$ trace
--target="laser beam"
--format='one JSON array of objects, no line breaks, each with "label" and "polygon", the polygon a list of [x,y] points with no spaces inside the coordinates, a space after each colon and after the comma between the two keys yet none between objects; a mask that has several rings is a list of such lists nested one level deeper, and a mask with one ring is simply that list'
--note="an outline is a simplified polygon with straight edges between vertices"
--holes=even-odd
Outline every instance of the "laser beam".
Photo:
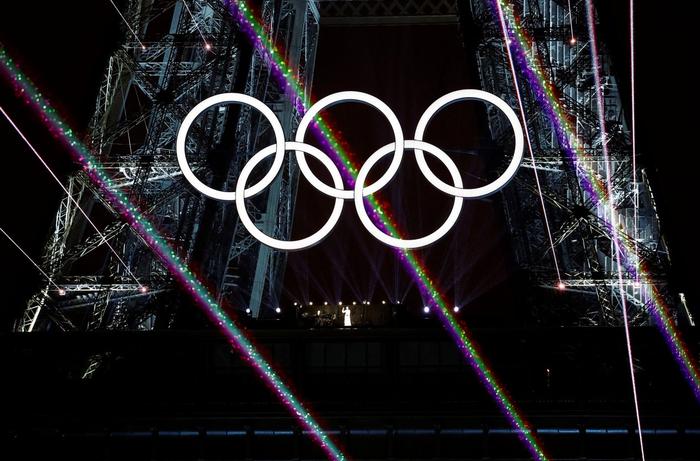
[{"label": "laser beam", "polygon": [[83,167],[88,177],[103,193],[105,198],[131,227],[139,234],[147,245],[162,262],[176,281],[181,284],[207,317],[253,369],[274,394],[324,451],[330,460],[346,460],[345,456],[335,443],[323,430],[311,413],[293,393],[280,376],[247,336],[228,315],[207,288],[155,228],[143,213],[129,200],[127,196],[112,184],[112,180],[86,146],[81,142],[48,102],[7,55],[5,49],[0,49],[0,71],[11,83],[17,91],[19,96],[35,110],[52,134],[65,145],[73,156]]},{"label": "laser beam", "polygon": [[[521,415],[519,411],[489,368],[479,352],[466,327],[460,324],[451,307],[454,303],[448,303],[435,286],[424,265],[413,251],[393,248],[395,254],[419,289],[422,296],[430,301],[443,325],[488,392],[496,402],[534,459],[543,460],[547,458],[530,426]],[[304,113],[312,97],[307,94],[292,68],[285,60],[245,1],[223,0],[251,42],[270,64],[271,72],[288,95],[299,112]],[[334,131],[322,117],[316,117],[317,123],[311,126],[323,146],[333,154],[340,171],[347,183],[353,188],[358,169],[349,152],[337,138]],[[369,215],[376,225],[390,235],[399,238],[401,233],[388,211],[388,206],[373,196],[368,196],[365,203],[373,210]]]},{"label": "laser beam", "polygon": [[48,274],[39,266],[19,244],[0,226],[0,232],[15,246],[34,267],[45,277],[50,284],[54,286],[59,294],[64,294],[65,292],[62,288],[58,286]]},{"label": "laser beam", "polygon": [[146,50],[146,46],[143,43],[139,38],[137,34],[133,28],[121,12],[113,0],[109,0],[109,1],[112,5],[124,23],[131,32],[134,37],[139,44],[141,46],[142,50]]},{"label": "laser beam", "polygon": [[20,137],[39,160],[58,184],[64,192],[69,200],[74,204],[105,244],[117,259],[120,264],[124,267],[128,274],[136,283],[140,290],[143,286],[120,255],[116,251],[104,235],[97,226],[64,185],[25,135],[19,128],[2,106],[0,106],[0,111]]},{"label": "laser beam", "polygon": [[[498,11],[500,6],[507,25],[508,36],[504,38],[506,46],[510,46],[515,62],[531,89],[535,99],[552,125],[558,141],[568,160],[574,167],[582,189],[595,206],[609,207],[607,189],[602,181],[584,167],[587,159],[577,140],[576,132],[571,121],[563,110],[555,89],[546,75],[545,68],[539,61],[524,30],[520,24],[510,4],[501,0],[491,0],[489,4],[495,17],[499,18]],[[672,319],[662,295],[655,285],[644,264],[636,260],[627,240],[622,240],[623,258],[622,264],[635,278],[639,277],[642,284],[649,287],[650,312],[656,326],[662,334],[664,339],[696,399],[700,403],[700,373]],[[600,218],[605,227],[612,233],[610,221]]]},{"label": "laser beam", "polygon": [[[610,158],[607,146],[607,134],[604,101],[602,91],[602,83],[600,77],[600,66],[594,20],[594,12],[592,0],[586,0],[586,11],[594,78],[597,110],[601,141],[601,149],[603,154],[606,173],[606,181],[608,196],[612,201],[613,193],[612,178]],[[639,407],[631,341],[630,336],[625,289],[622,277],[621,248],[615,211],[611,203],[609,209],[611,226],[613,233],[613,243],[615,251],[615,262],[617,267],[621,306],[627,351],[628,361],[635,411],[642,461],[645,461],[645,454]]]}]

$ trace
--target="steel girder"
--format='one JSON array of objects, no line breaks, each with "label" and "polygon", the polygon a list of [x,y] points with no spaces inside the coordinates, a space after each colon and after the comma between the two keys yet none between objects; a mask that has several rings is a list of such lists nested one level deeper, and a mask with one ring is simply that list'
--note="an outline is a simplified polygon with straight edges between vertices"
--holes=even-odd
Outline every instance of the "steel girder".
[{"label": "steel girder", "polygon": [[[637,170],[637,184],[633,183],[630,135],[608,54],[600,55],[607,130],[606,139],[602,138],[599,127],[584,4],[581,0],[571,1],[572,11],[568,12],[568,3],[551,0],[515,0],[511,2],[531,40],[532,51],[542,65],[542,71],[556,88],[563,110],[570,119],[575,121],[578,141],[581,146],[578,164],[571,163],[560,146],[552,126],[521,73],[517,73],[535,159],[534,169],[527,153],[523,165],[530,168],[519,173],[515,186],[504,191],[506,214],[518,263],[529,274],[533,285],[549,288],[558,287],[559,279],[554,266],[533,169],[538,173],[563,282],[571,293],[567,302],[558,297],[556,304],[544,308],[555,312],[565,306],[579,313],[575,324],[618,325],[622,321],[620,297],[625,296],[634,324],[649,322],[648,307],[653,295],[650,285],[637,280],[626,271],[621,275],[624,287],[620,289],[609,220],[610,208],[601,206],[583,191],[579,175],[588,174],[605,182],[606,170],[600,143],[606,142],[609,154],[613,195],[609,199],[620,226],[617,232],[619,240],[629,247],[638,249],[637,256],[631,255],[633,265],[643,264],[649,273],[649,280],[674,304],[668,285],[669,262],[649,184],[642,170]],[[500,27],[488,0],[471,0],[459,2],[463,20],[473,20],[480,29],[481,37],[476,56],[483,89],[505,98],[512,107],[518,108],[513,82]],[[503,145],[513,144],[511,129],[496,109],[487,111],[492,137]],[[576,47],[569,44],[572,26],[577,40]],[[637,226],[633,220],[636,206],[638,217]]]},{"label": "steel girder", "polygon": [[[186,185],[175,158],[174,145],[180,123],[188,111],[206,97],[223,92],[245,92],[273,106],[289,140],[300,116],[271,74],[269,58],[253,48],[231,16],[227,2],[218,0],[188,0],[189,12],[181,0],[130,0],[123,14],[138,36],[138,40],[124,27],[124,44],[110,57],[91,120],[87,144],[113,180],[113,185],[137,204],[163,236],[188,261],[196,262],[200,274],[223,300],[242,310],[252,305],[258,313],[276,303],[284,271],[285,255],[268,250],[239,231],[233,204],[211,201]],[[32,297],[15,327],[17,331],[47,330],[142,329],[173,326],[183,313],[179,293],[161,263],[102,196],[102,192],[81,172],[70,178],[68,186],[71,195],[101,229],[104,239],[93,230],[67,197],[61,202],[52,235],[45,247],[42,265],[63,290],[59,293],[48,285]],[[245,160],[273,141],[264,124],[248,109],[229,105],[207,111],[194,123],[187,140],[189,164],[201,179],[215,186],[232,187]],[[313,0],[261,0],[258,6],[272,38],[285,50],[291,67],[299,70],[297,77],[307,89],[312,79],[319,19],[317,5]],[[290,238],[297,167],[291,160],[268,191],[248,202],[257,212],[259,226],[279,238]],[[128,271],[104,246],[108,241],[128,267]],[[236,287],[224,282],[238,275]],[[96,364],[88,364],[86,375],[91,375]],[[202,35],[212,49],[207,51]]]}]

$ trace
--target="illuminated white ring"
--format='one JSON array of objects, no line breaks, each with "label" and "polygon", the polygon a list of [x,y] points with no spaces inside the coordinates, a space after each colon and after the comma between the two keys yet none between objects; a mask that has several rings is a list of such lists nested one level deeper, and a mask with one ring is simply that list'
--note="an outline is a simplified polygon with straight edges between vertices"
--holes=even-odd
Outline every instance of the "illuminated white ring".
[{"label": "illuminated white ring", "polygon": [[[374,183],[368,186],[364,192],[365,195],[370,195],[385,186],[394,176],[398,170],[402,159],[404,147],[404,136],[399,120],[391,109],[381,100],[364,92],[352,91],[343,91],[326,96],[314,104],[304,115],[298,126],[295,138],[296,142],[303,143],[307,129],[318,113],[325,108],[346,102],[359,102],[373,107],[381,112],[386,117],[390,124],[394,135],[394,140],[396,147],[392,161],[387,171]],[[335,198],[352,199],[354,194],[353,190],[345,190],[342,186],[334,188],[325,184],[314,175],[307,163],[303,151],[296,151],[296,158],[301,172],[313,187],[325,194]]]},{"label": "illuminated white ring", "polygon": [[[333,229],[339,220],[344,203],[344,199],[336,198],[330,218],[317,232],[305,238],[292,241],[278,240],[267,235],[257,228],[247,213],[244,200],[236,200],[235,203],[241,222],[250,234],[263,244],[280,250],[291,251],[304,249],[317,244],[325,238]],[[297,150],[310,154],[322,162],[331,174],[335,186],[339,188],[343,187],[342,179],[340,173],[330,158],[321,151],[313,146],[295,142],[286,142],[285,151]],[[245,185],[250,174],[256,165],[275,151],[275,145],[271,145],[252,156],[241,170],[236,186],[236,195],[244,193]]]},{"label": "illuminated white ring", "polygon": [[[426,236],[415,239],[399,239],[386,234],[376,227],[367,213],[364,206],[363,189],[364,183],[370,170],[378,160],[391,152],[394,144],[389,144],[379,149],[369,157],[359,171],[353,192],[356,211],[363,225],[375,238],[389,246],[405,249],[420,248],[432,244],[444,236],[453,226],[459,217],[463,203],[463,197],[456,197],[451,211],[447,219],[437,230]],[[421,141],[407,140],[404,147],[411,149],[422,149],[433,155],[445,164],[456,186],[460,188],[463,184],[459,170],[447,154],[432,144]],[[429,181],[434,185],[434,181]]]},{"label": "illuminated white ring", "polygon": [[430,169],[425,160],[422,150],[415,150],[416,160],[421,171],[428,181],[440,190],[452,196],[467,198],[475,198],[487,196],[496,192],[505,186],[515,175],[523,158],[524,136],[518,117],[509,105],[499,97],[485,91],[470,89],[453,91],[440,98],[428,107],[418,122],[415,133],[415,140],[422,141],[427,125],[435,114],[443,108],[459,101],[470,100],[481,100],[493,104],[503,112],[512,126],[514,132],[515,144],[512,159],[505,171],[494,181],[484,186],[468,189],[452,186],[440,180]]},{"label": "illuminated white ring", "polygon": [[215,105],[227,103],[238,103],[248,105],[260,111],[267,119],[271,125],[275,138],[274,151],[276,155],[270,170],[258,183],[243,191],[244,197],[251,197],[259,193],[265,188],[270,185],[281,169],[285,151],[285,136],[281,124],[272,110],[260,101],[248,95],[236,93],[224,93],[207,98],[195,106],[187,115],[179,128],[176,145],[177,160],[184,176],[194,188],[206,196],[222,201],[235,201],[237,193],[218,190],[208,186],[198,179],[189,167],[186,156],[186,137],[193,122],[202,112]]}]

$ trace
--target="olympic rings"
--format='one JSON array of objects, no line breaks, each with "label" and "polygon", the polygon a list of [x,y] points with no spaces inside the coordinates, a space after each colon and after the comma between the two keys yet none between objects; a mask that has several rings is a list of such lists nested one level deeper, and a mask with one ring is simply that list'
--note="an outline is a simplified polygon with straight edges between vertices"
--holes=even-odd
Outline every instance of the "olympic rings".
[{"label": "olympic rings", "polygon": [[207,109],[218,104],[237,103],[249,105],[260,111],[269,121],[275,136],[276,155],[270,170],[258,183],[244,191],[244,197],[251,197],[256,195],[271,184],[281,169],[285,152],[285,135],[281,124],[272,110],[266,106],[260,101],[248,95],[236,93],[224,93],[207,98],[199,103],[187,114],[180,127],[176,141],[176,148],[177,160],[185,178],[200,192],[209,197],[222,201],[234,201],[236,197],[235,193],[216,190],[206,185],[197,178],[190,168],[186,158],[186,138],[191,125],[198,116]]},{"label": "olympic rings", "polygon": [[467,89],[452,92],[440,98],[428,107],[418,122],[414,138],[419,141],[423,141],[423,136],[429,122],[438,111],[456,102],[466,100],[481,100],[493,104],[505,114],[512,126],[515,138],[515,145],[512,159],[508,166],[499,178],[485,186],[471,189],[465,189],[448,185],[435,176],[426,163],[422,150],[415,150],[416,160],[421,171],[428,180],[432,184],[440,190],[450,195],[466,198],[476,198],[488,196],[503,188],[513,178],[519,167],[523,157],[524,139],[522,128],[516,114],[507,103],[493,94],[481,90]]},{"label": "olympic rings", "polygon": [[[301,250],[317,244],[331,232],[339,220],[345,200],[352,199],[361,222],[371,235],[387,245],[404,249],[420,248],[432,244],[444,236],[455,224],[460,214],[464,198],[476,198],[488,196],[505,187],[517,172],[523,157],[524,139],[523,130],[515,113],[506,102],[494,95],[480,90],[459,90],[441,97],[428,107],[418,122],[414,140],[405,140],[401,126],[396,116],[387,105],[375,97],[362,92],[348,91],[332,94],[322,99],[307,111],[300,122],[294,142],[286,142],[281,124],[271,110],[261,102],[245,94],[227,93],[208,98],[195,106],[185,118],[179,130],[176,142],[177,160],[187,181],[197,190],[207,196],[222,201],[235,201],[241,222],[251,235],[264,244],[277,249],[288,251]],[[503,112],[513,127],[515,143],[512,159],[504,172],[493,182],[477,188],[465,189],[457,167],[447,154],[436,146],[422,140],[431,118],[444,107],[463,100],[480,100],[494,105]],[[276,142],[254,154],[241,170],[234,192],[221,191],[207,186],[194,175],[186,159],[186,136],[193,122],[203,111],[215,105],[229,103],[246,104],[260,111],[270,121]],[[426,236],[414,239],[401,239],[385,234],[373,221],[364,208],[364,198],[378,191],[392,179],[398,170],[405,148],[414,150],[420,170],[431,184],[456,199],[445,222],[436,230]],[[334,206],[328,221],[317,231],[308,237],[293,241],[278,240],[259,229],[247,213],[244,199],[258,194],[272,183],[281,170],[284,154],[293,149],[301,172],[315,189],[335,199]],[[374,107],[387,118],[394,134],[394,141],[375,151],[359,170],[353,190],[344,190],[341,173],[328,156],[313,146],[303,143],[306,132],[316,116],[323,109],[345,102],[358,102]],[[453,185],[443,182],[429,168],[424,156],[424,150],[444,163],[452,178]],[[321,161],[331,174],[333,187],[325,184],[314,175],[306,161],[305,154],[309,154]],[[393,157],[388,169],[376,182],[365,187],[364,183],[372,167],[382,158],[391,153]],[[270,170],[258,183],[246,189],[247,180],[254,168],[263,160],[275,154]],[[266,232],[271,233],[275,230],[267,227]]]},{"label": "olympic rings", "polygon": [[[306,132],[310,124],[321,110],[345,102],[359,102],[373,107],[380,111],[388,120],[393,131],[396,147],[392,161],[386,173],[373,184],[367,187],[364,195],[370,195],[385,186],[393,177],[398,170],[402,159],[404,139],[403,132],[399,120],[393,112],[384,102],[373,96],[366,93],[355,91],[345,91],[332,94],[323,98],[313,105],[304,115],[298,126],[295,140],[300,143],[304,142]],[[301,172],[314,188],[327,195],[337,198],[353,199],[353,191],[334,188],[329,187],[317,178],[310,169],[302,152],[297,152],[296,156]]]},{"label": "olympic rings", "polygon": [[[340,217],[344,203],[343,198],[335,198],[334,206],[329,220],[315,233],[308,237],[295,241],[286,241],[275,239],[260,231],[251,220],[245,208],[244,200],[236,200],[236,206],[241,222],[251,235],[266,245],[280,250],[291,251],[304,249],[318,244],[332,231]],[[321,151],[313,146],[306,144],[294,142],[286,142],[285,150],[291,150],[302,151],[315,157],[321,161],[331,174],[335,188],[343,188],[342,179],[338,170],[330,158]],[[257,153],[247,162],[241,171],[236,186],[236,192],[240,197],[244,192],[245,185],[250,174],[256,165],[275,151],[275,145],[271,145]]]},{"label": "olympic rings", "polygon": [[[456,195],[452,209],[446,221],[435,231],[427,236],[416,239],[400,239],[387,235],[375,226],[365,209],[363,195],[363,186],[369,172],[376,162],[389,153],[394,150],[394,144],[389,144],[379,149],[368,158],[358,173],[354,190],[354,202],[356,211],[363,225],[374,237],[387,245],[398,248],[407,249],[419,248],[432,244],[441,238],[451,229],[458,219],[463,203],[463,198]],[[462,188],[462,179],[456,166],[446,153],[433,145],[422,141],[409,140],[404,143],[407,148],[422,149],[434,155],[446,165],[456,186]]]}]

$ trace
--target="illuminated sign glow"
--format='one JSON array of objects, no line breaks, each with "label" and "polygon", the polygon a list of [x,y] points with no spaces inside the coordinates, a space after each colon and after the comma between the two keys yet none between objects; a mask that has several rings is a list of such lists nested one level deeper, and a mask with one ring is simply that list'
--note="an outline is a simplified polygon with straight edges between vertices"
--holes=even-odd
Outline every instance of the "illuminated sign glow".
[{"label": "illuminated sign glow", "polygon": [[[186,180],[197,190],[208,197],[222,201],[235,201],[241,222],[252,236],[264,244],[276,249],[290,251],[305,249],[320,243],[334,228],[340,217],[345,200],[352,200],[361,222],[371,235],[388,246],[404,249],[413,249],[427,246],[439,240],[453,227],[459,216],[464,198],[478,198],[490,195],[505,187],[517,172],[523,156],[524,140],[523,130],[515,113],[505,101],[490,93],[481,90],[463,89],[444,95],[428,107],[419,120],[413,140],[405,140],[398,118],[388,106],[376,97],[362,92],[348,91],[331,94],[310,107],[301,120],[293,143],[285,141],[283,129],[272,110],[256,99],[244,94],[226,93],[213,96],[196,105],[186,116],[179,130],[176,145],[177,159]],[[513,156],[505,171],[489,184],[474,188],[463,188],[462,180],[457,167],[447,154],[438,147],[422,140],[433,115],[455,102],[473,100],[492,104],[504,113],[513,128],[514,136]],[[206,110],[216,105],[233,103],[244,104],[259,110],[270,123],[275,137],[275,143],[254,154],[241,170],[233,193],[211,188],[196,177],[186,160],[186,137],[195,119]],[[405,148],[413,150],[421,172],[434,187],[456,199],[446,222],[429,235],[414,239],[401,239],[388,235],[374,225],[364,206],[364,197],[377,192],[393,178],[400,166]],[[335,200],[331,216],[321,228],[310,236],[297,240],[285,241],[272,238],[258,229],[248,215],[243,200],[257,195],[272,183],[281,170],[286,151],[294,151],[301,172],[314,188]],[[306,132],[321,110],[346,102],[362,103],[377,109],[388,120],[394,135],[394,141],[375,151],[360,169],[353,190],[344,189],[340,172],[328,156],[314,146],[304,143]],[[453,186],[443,182],[429,169],[423,152],[428,152],[444,164],[452,177]],[[306,153],[316,158],[330,171],[334,187],[324,183],[313,174],[306,161]],[[274,158],[270,169],[259,182],[247,189],[246,184],[251,172],[260,162],[274,154]],[[393,153],[389,168],[377,181],[365,187],[365,182],[372,167],[382,158]]]}]

